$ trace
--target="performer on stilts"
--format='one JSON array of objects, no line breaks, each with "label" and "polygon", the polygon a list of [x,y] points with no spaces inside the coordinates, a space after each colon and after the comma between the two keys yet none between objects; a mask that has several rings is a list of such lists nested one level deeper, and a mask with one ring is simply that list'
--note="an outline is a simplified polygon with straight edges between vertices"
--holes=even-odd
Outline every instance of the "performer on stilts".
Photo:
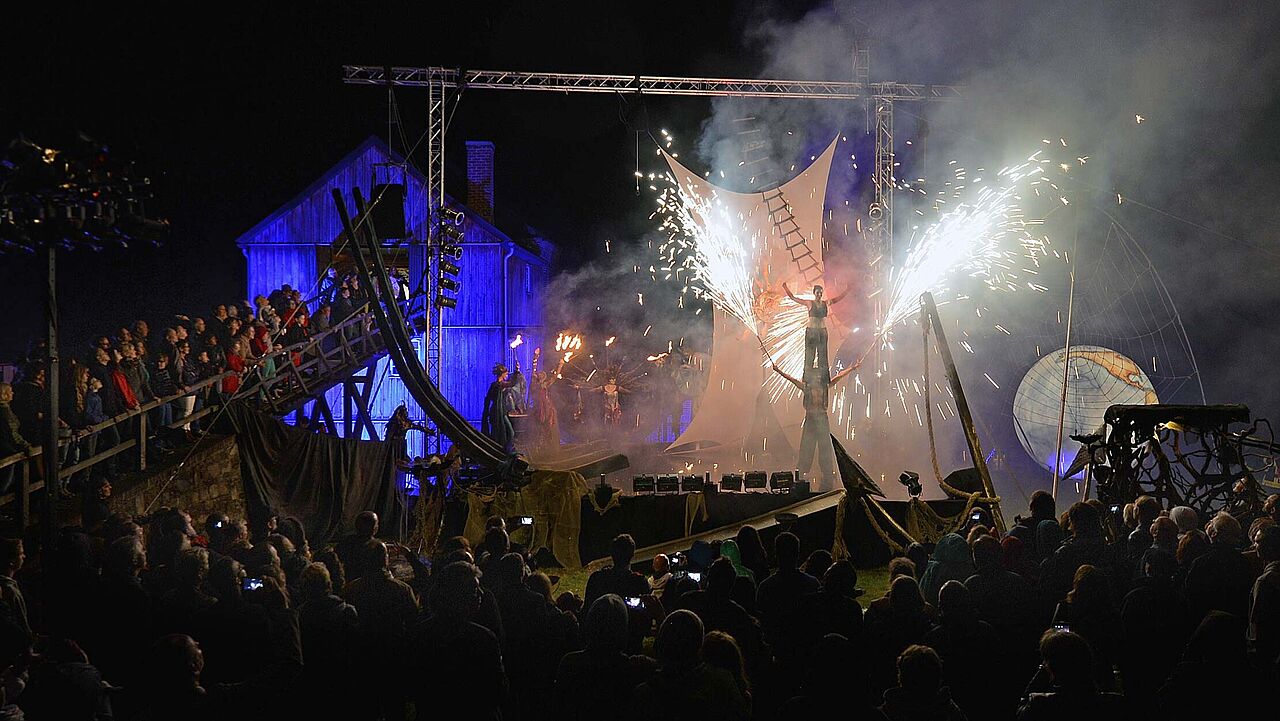
[{"label": "performer on stilts", "polygon": [[805,331],[805,369],[828,367],[829,362],[828,349],[828,335],[824,320],[828,314],[829,306],[839,302],[848,295],[848,290],[828,301],[823,300],[824,288],[820,285],[813,285],[814,300],[803,299],[794,295],[784,282],[782,287],[787,296],[793,301],[808,308],[808,321]]},{"label": "performer on stilts", "polygon": [[506,400],[506,391],[514,385],[510,380],[508,369],[501,363],[494,365],[493,372],[495,379],[491,384],[485,396],[482,417],[481,431],[502,446],[507,453],[514,453],[514,431],[508,412]]},{"label": "performer on stilts", "polygon": [[805,367],[801,381],[780,370],[775,362],[773,370],[796,386],[802,392],[802,403],[805,413],[800,444],[798,469],[802,473],[809,473],[813,464],[815,451],[822,449],[818,454],[818,461],[823,479],[814,490],[828,490],[833,476],[833,452],[831,444],[831,432],[828,416],[829,388],[857,369],[856,364],[841,371],[832,377],[828,366],[824,363],[821,368]]}]

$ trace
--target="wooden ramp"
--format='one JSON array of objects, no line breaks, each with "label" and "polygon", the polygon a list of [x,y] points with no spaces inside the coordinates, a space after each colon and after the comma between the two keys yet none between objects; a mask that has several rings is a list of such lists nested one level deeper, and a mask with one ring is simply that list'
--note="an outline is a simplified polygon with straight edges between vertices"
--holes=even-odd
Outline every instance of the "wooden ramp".
[{"label": "wooden ramp", "polygon": [[[844,496],[844,489],[837,489],[809,497],[793,504],[775,509],[760,515],[734,522],[730,524],[689,536],[638,549],[633,559],[633,565],[650,560],[659,553],[669,555],[678,551],[686,551],[695,541],[723,541],[734,537],[742,526],[752,526],[758,530],[762,530],[778,524],[777,515],[784,513],[790,513],[800,517],[823,511],[836,506]],[[608,557],[596,559],[583,565],[587,571],[594,571],[611,562]]]}]

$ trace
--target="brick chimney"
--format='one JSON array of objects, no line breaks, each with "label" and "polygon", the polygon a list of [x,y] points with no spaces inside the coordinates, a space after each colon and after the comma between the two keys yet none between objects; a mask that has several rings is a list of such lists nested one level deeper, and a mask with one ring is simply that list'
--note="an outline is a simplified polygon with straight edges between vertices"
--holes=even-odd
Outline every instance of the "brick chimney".
[{"label": "brick chimney", "polygon": [[491,224],[494,222],[494,144],[488,141],[466,141],[467,161],[467,191],[466,204],[470,210]]}]

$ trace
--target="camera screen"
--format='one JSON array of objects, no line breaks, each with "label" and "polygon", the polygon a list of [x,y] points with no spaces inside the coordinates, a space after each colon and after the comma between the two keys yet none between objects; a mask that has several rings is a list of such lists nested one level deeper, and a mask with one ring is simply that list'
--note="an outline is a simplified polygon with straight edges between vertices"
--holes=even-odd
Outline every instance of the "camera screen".
[{"label": "camera screen", "polygon": [[242,590],[249,591],[258,590],[263,587],[263,581],[258,578],[246,578],[243,583]]},{"label": "camera screen", "polygon": [[688,577],[696,583],[700,583],[702,574],[699,572],[689,572]]},{"label": "camera screen", "polygon": [[625,601],[628,607],[637,608],[641,605],[641,599],[638,597],[627,597]]},{"label": "camera screen", "polygon": [[520,520],[521,525],[533,525],[534,519],[530,516],[522,516]]}]

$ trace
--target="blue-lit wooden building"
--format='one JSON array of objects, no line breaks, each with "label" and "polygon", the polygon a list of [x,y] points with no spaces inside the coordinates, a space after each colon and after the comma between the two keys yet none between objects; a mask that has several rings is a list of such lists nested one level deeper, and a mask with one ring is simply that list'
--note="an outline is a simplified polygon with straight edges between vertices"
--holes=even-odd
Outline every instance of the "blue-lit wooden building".
[{"label": "blue-lit wooden building", "polygon": [[[494,226],[493,144],[481,141],[467,142],[467,203],[448,197],[447,204],[466,215],[456,308],[443,310],[441,391],[468,420],[479,426],[484,395],[491,380],[490,369],[499,360],[511,366],[517,354],[521,367],[528,370],[534,348],[545,342],[542,304],[554,247],[544,239],[526,234],[515,238]],[[239,237],[236,241],[247,259],[247,298],[267,294],[287,283],[309,298],[317,294],[319,279],[331,261],[342,272],[352,267],[352,258],[335,243],[342,233],[330,189],[339,188],[347,197],[348,207],[355,207],[349,189],[359,187],[366,198],[372,197],[373,186],[384,182],[405,184],[404,212],[407,241],[388,241],[385,259],[389,266],[408,269],[414,286],[424,262],[428,217],[426,178],[414,168],[404,166],[381,139],[372,136],[339,161],[302,192]],[[398,404],[406,402],[412,419],[423,420],[423,413],[408,395],[388,358],[378,362],[370,411],[379,432]],[[344,412],[341,387],[330,391],[329,403],[337,422]],[[410,433],[410,455],[422,454],[422,434]],[[425,361],[425,335],[414,339],[420,362]],[[519,332],[525,342],[513,352],[507,345]]]}]

